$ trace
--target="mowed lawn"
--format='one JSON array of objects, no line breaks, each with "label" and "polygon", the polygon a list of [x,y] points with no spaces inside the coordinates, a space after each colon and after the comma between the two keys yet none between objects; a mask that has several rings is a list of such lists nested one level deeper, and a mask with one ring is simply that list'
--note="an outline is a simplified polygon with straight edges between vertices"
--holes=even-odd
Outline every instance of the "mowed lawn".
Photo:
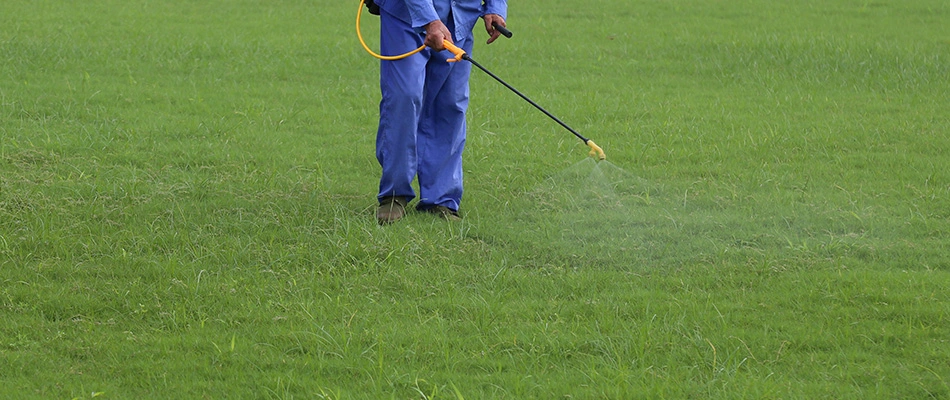
[{"label": "mowed lawn", "polygon": [[[473,57],[604,148],[608,161],[596,163],[572,135],[480,71],[472,72],[462,223],[449,223],[415,212],[393,226],[378,227],[373,217],[378,175],[374,146],[378,98],[378,62],[362,51],[353,28],[358,2],[224,0],[5,0],[0,8],[0,398],[264,398],[285,399],[680,398],[949,398],[950,388],[950,3],[942,0],[664,1],[572,0],[538,3],[512,1],[508,23],[515,36],[486,46],[479,26]],[[363,33],[376,49],[379,21],[364,14]]]}]

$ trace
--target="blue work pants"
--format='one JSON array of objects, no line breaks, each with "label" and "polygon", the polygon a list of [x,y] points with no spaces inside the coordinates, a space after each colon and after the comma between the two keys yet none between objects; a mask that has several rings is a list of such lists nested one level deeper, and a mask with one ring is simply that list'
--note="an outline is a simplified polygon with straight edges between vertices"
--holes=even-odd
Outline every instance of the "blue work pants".
[{"label": "blue work pants", "polygon": [[[414,178],[418,177],[419,191],[418,208],[423,210],[438,205],[458,210],[463,190],[462,154],[466,137],[466,112],[469,101],[469,78],[472,65],[466,61],[448,63],[445,59],[453,57],[449,51],[438,52],[427,48],[421,52],[404,59],[393,61],[381,61],[380,70],[381,99],[379,124],[376,143],[376,155],[382,169],[378,197],[401,197],[411,200],[416,196],[411,184]],[[422,45],[424,37],[408,23],[381,10],[381,54],[391,55],[404,53]],[[454,43],[470,54],[473,46],[472,34],[468,34]],[[455,24],[450,13],[448,21],[443,21],[457,39]],[[473,26],[465,27],[470,33]]]}]

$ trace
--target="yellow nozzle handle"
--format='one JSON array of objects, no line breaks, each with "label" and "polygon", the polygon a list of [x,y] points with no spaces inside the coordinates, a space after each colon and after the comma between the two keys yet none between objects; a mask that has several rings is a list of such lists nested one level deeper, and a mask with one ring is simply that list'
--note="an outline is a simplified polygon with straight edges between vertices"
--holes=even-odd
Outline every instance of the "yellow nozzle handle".
[{"label": "yellow nozzle handle", "polygon": [[603,150],[591,140],[588,140],[586,143],[591,149],[589,153],[590,156],[598,158],[600,160],[605,160],[606,156]]},{"label": "yellow nozzle handle", "polygon": [[449,62],[456,62],[462,60],[466,53],[465,51],[447,40],[444,40],[443,43],[444,48],[454,54],[455,56],[454,58],[450,58],[445,61]]}]

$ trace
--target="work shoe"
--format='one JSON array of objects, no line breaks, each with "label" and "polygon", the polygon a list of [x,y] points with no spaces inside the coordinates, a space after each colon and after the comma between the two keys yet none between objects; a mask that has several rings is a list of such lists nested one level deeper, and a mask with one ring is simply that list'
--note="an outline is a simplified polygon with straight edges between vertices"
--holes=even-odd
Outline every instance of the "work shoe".
[{"label": "work shoe", "polygon": [[387,197],[380,200],[379,203],[376,214],[377,220],[380,225],[390,224],[397,221],[405,216],[405,207],[407,203],[405,199],[400,197]]},{"label": "work shoe", "polygon": [[427,212],[438,216],[443,219],[450,221],[460,221],[462,218],[458,212],[447,207],[443,206],[435,206],[424,210]]}]

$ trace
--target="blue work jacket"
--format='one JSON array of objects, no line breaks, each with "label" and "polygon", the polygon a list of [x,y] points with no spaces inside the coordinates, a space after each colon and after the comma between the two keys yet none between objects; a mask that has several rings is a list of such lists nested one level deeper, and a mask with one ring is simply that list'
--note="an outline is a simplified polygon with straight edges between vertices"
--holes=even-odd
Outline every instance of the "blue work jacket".
[{"label": "blue work jacket", "polygon": [[437,19],[446,22],[451,11],[455,24],[453,31],[459,40],[471,35],[471,29],[475,24],[478,18],[486,14],[498,14],[507,20],[507,0],[375,0],[376,4],[385,11],[408,23],[422,33],[423,26]]}]

